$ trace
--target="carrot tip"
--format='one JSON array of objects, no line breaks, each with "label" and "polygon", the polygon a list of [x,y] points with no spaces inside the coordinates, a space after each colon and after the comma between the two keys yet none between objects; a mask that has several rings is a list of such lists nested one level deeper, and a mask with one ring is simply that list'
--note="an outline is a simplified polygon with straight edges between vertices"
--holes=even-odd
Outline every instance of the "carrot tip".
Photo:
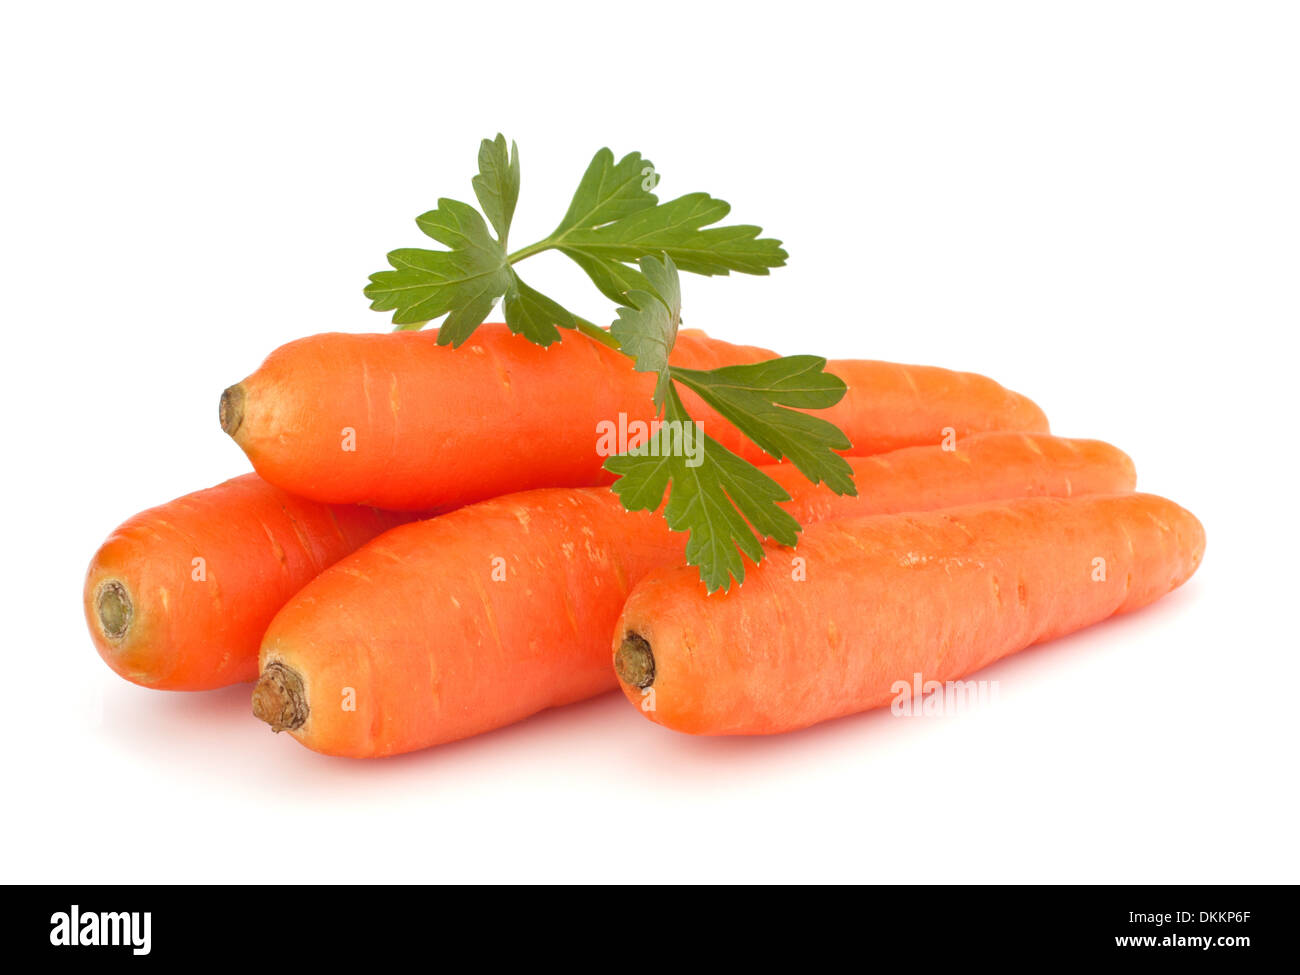
[{"label": "carrot tip", "polygon": [[236,384],[223,391],[219,405],[219,416],[221,428],[229,435],[233,437],[241,425],[244,417],[245,391],[241,384]]},{"label": "carrot tip", "polygon": [[123,639],[130,627],[134,611],[133,603],[127,590],[120,581],[110,580],[100,585],[96,599],[96,612],[101,629],[108,640],[119,641]]},{"label": "carrot tip", "polygon": [[253,714],[259,719],[269,724],[274,732],[299,729],[306,722],[309,712],[305,690],[301,677],[296,671],[278,662],[267,664],[254,688],[252,700]]},{"label": "carrot tip", "polygon": [[655,662],[650,643],[637,633],[627,633],[615,654],[614,663],[616,672],[620,680],[629,685],[639,688],[649,687],[655,679]]}]

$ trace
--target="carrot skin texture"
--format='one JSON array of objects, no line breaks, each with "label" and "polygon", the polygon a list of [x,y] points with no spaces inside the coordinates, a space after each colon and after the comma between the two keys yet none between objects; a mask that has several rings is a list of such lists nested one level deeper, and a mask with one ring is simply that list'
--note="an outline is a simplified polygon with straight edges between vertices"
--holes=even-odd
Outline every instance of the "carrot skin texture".
[{"label": "carrot skin texture", "polygon": [[[262,668],[276,660],[301,674],[311,708],[305,725],[289,732],[310,748],[332,755],[374,757],[405,752],[501,727],[543,709],[584,699],[613,687],[606,650],[608,633],[631,583],[655,567],[682,559],[685,544],[652,512],[625,513],[606,489],[539,489],[471,505],[449,515],[393,530],[311,582],[272,620],[262,644]],[[341,708],[354,695],[354,713]]]},{"label": "carrot skin texture", "polygon": [[[890,703],[898,682],[956,680],[1011,653],[1151,603],[1189,579],[1202,559],[1206,537],[1198,519],[1172,502],[1147,494],[1118,496],[1018,499],[912,514],[878,516],[821,523],[807,529],[797,551],[806,566],[806,579],[793,579],[787,553],[775,549],[737,591],[708,597],[689,572],[675,568],[651,572],[631,592],[614,633],[615,655],[629,633],[647,640],[653,654],[653,710],[646,706],[646,689],[621,682],[625,695],[650,720],[679,731],[696,734],[768,734],[792,730]],[[1097,580],[1098,559],[1105,559],[1105,580]]]},{"label": "carrot skin texture", "polygon": [[[171,690],[204,690],[256,679],[260,640],[274,613],[313,576],[384,531],[416,516],[361,507],[324,505],[292,496],[250,473],[139,513],[120,525],[94,554],[82,594],[86,620],[99,654],[118,675],[143,686]],[[130,624],[120,639],[113,639],[101,622],[98,604],[104,585],[119,584],[131,600]]]},{"label": "carrot skin texture", "polygon": [[[411,751],[497,728],[552,706],[578,701],[615,687],[607,642],[630,588],[652,570],[684,560],[685,536],[669,531],[658,513],[624,511],[615,496],[603,489],[544,489],[494,499],[388,532],[315,579],[285,605],[267,630],[261,656],[262,670],[275,661],[301,675],[311,707],[306,723],[289,733],[314,750],[335,755],[373,757]],[[923,446],[872,458],[852,458],[860,495],[846,499],[805,481],[789,464],[765,468],[794,495],[786,509],[804,523],[823,518],[946,504],[950,499],[1131,490],[1134,479],[1132,463],[1120,450],[1094,441],[1067,441],[1045,435],[987,434],[960,442],[956,453]],[[351,693],[355,712],[341,707]]]},{"label": "carrot skin texture", "polygon": [[811,486],[792,464],[766,466],[765,471],[797,499],[798,508],[791,510],[802,523],[868,515],[930,510],[992,500],[1040,496],[1062,497],[1130,492],[1136,487],[1136,471],[1131,458],[1110,444],[1094,440],[1058,438],[1047,434],[990,433],[973,435],[956,441],[953,451],[934,446],[907,447],[851,460],[858,496],[837,495],[825,486]]},{"label": "carrot skin texture", "polygon": [[[301,496],[334,503],[364,503],[395,510],[443,508],[539,487],[596,486],[612,481],[597,447],[597,423],[651,419],[654,376],[633,371],[629,358],[580,333],[565,333],[561,341],[544,350],[498,324],[487,324],[459,349],[436,345],[436,331],[365,334],[326,333],[301,339],[275,350],[255,373],[238,385],[238,421],[222,422],[264,478]],[[821,415],[842,427],[858,456],[913,444],[938,443],[949,426],[960,436],[988,430],[1047,432],[1047,422],[1037,405],[983,377],[937,369],[846,359],[827,366],[850,385],[845,399]],[[689,328],[680,332],[671,358],[675,365],[702,370],[772,358],[770,350],[721,342]],[[771,459],[690,391],[682,388],[683,403],[708,434],[752,463],[771,463]]]},{"label": "carrot skin texture", "polygon": [[[483,325],[460,349],[436,345],[437,331],[368,334],[326,333],[294,341],[274,351],[254,374],[243,381],[242,419],[232,435],[264,478],[302,496],[322,501],[364,503],[395,510],[448,507],[534,488],[592,486],[612,481],[597,450],[598,422],[651,418],[654,376],[635,373],[627,357],[577,332],[544,349],[498,325]],[[767,350],[719,342],[687,329],[680,334],[673,363],[701,369],[771,358]],[[732,449],[742,448],[742,437],[691,393],[683,398],[709,433]],[[343,450],[349,431],[354,449]],[[765,456],[750,446],[749,458]]]},{"label": "carrot skin texture", "polygon": [[948,428],[958,437],[993,431],[1048,433],[1048,418],[1034,402],[985,376],[935,367],[870,360],[830,360],[826,369],[844,380],[849,390],[838,404],[814,414],[841,428],[852,442],[851,455],[871,455],[910,446],[938,443]]}]

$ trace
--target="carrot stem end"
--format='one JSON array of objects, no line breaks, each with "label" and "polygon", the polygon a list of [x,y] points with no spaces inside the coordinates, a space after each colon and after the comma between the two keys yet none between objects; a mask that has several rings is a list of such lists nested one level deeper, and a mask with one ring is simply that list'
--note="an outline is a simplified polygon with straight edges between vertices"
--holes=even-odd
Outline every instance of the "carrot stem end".
[{"label": "carrot stem end", "polygon": [[116,580],[110,580],[100,586],[96,599],[96,612],[101,629],[107,639],[114,641],[121,641],[129,630],[134,613],[134,607],[129,593],[124,585]]},{"label": "carrot stem end", "polygon": [[252,699],[252,709],[254,716],[270,725],[274,732],[298,730],[306,722],[309,712],[305,690],[301,677],[296,671],[278,662],[271,662],[263,671],[254,689]]},{"label": "carrot stem end", "polygon": [[219,405],[219,418],[221,427],[225,433],[234,437],[242,423],[244,417],[245,393],[242,384],[235,384],[222,392]]},{"label": "carrot stem end", "polygon": [[655,662],[651,646],[645,638],[636,633],[627,633],[615,654],[614,662],[617,675],[624,683],[637,688],[645,688],[653,684],[655,677]]}]

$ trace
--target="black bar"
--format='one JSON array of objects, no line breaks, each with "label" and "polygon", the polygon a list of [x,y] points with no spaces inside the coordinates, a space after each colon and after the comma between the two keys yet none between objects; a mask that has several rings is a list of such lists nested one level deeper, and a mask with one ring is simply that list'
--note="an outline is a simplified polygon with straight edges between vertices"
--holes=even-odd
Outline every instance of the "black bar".
[{"label": "black bar", "polygon": [[[628,901],[619,909],[593,910],[584,892],[581,909],[567,910],[552,896],[539,906],[532,891],[509,913],[509,930],[489,939],[485,958],[509,951],[574,961],[601,943],[649,952],[647,958],[691,957],[697,940],[761,954],[786,945],[821,956],[852,943],[870,959],[899,950],[912,959],[1122,960],[1185,962],[1200,957],[1228,964],[1294,954],[1294,891],[1276,887],[907,887],[824,892],[811,902],[806,893],[762,895],[764,906],[750,906],[752,893],[738,890],[721,897],[676,889],[618,894],[639,904],[640,931],[628,930]],[[308,960],[377,959],[420,942],[482,952],[484,930],[504,917],[490,908],[503,896],[409,888],[227,887],[35,887],[17,895],[5,919],[7,947],[88,961],[113,960],[138,965],[158,962],[231,960],[247,967],[253,959],[294,958],[286,970]],[[91,940],[91,932],[118,932],[119,945],[57,944],[71,928],[73,904],[79,919],[76,941]],[[144,936],[144,913],[148,914],[147,954]]]}]

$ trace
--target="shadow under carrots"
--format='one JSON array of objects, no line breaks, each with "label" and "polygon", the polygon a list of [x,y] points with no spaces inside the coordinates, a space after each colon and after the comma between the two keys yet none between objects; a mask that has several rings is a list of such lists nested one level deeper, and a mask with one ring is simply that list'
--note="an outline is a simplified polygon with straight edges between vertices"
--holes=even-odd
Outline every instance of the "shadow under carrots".
[{"label": "shadow under carrots", "polygon": [[[476,779],[502,775],[522,762],[558,777],[597,777],[633,798],[643,789],[684,788],[709,793],[742,785],[774,785],[796,772],[810,755],[831,750],[869,771],[873,762],[890,754],[892,745],[917,736],[935,739],[935,748],[967,717],[960,714],[931,719],[898,719],[887,706],[774,736],[690,736],[668,730],[645,719],[618,691],[533,715],[523,721],[463,740],[385,759],[350,759],[319,755],[303,747],[286,734],[274,735],[251,715],[251,683],[205,692],[159,692],[120,684],[107,694],[101,730],[158,765],[203,763],[224,778],[229,788],[254,794],[302,792],[307,799],[365,782],[405,783],[435,793],[469,776]],[[1157,603],[1012,655],[965,679],[999,681],[1003,689],[1058,663],[1057,655],[1083,653],[1102,633],[1116,635],[1153,624],[1164,614],[1181,613],[1184,602],[1197,598],[1195,581]],[[385,795],[377,791],[373,802],[382,803]]]}]

